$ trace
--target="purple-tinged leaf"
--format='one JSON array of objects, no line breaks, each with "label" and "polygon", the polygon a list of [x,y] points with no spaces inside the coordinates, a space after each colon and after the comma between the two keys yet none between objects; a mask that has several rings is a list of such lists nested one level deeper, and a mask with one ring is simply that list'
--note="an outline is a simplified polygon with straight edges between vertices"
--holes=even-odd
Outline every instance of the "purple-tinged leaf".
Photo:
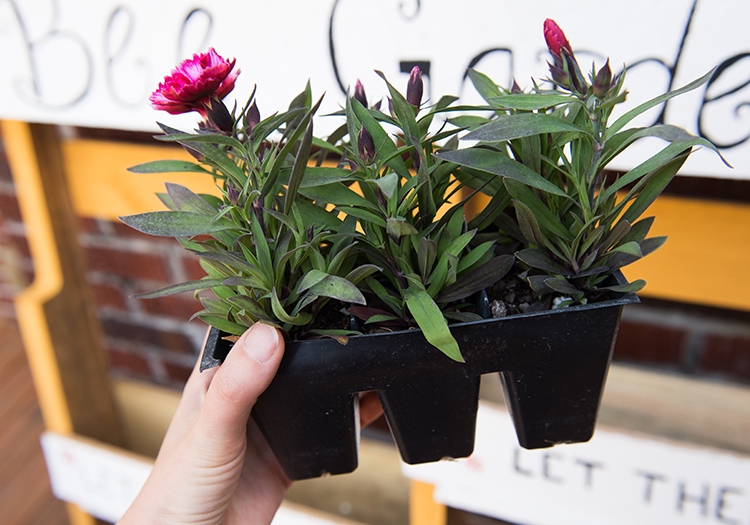
[{"label": "purple-tinged leaf", "polygon": [[549,277],[544,280],[544,284],[550,288],[558,292],[570,295],[581,294],[582,292],[566,280],[562,278],[553,277]]},{"label": "purple-tinged leaf", "polygon": [[539,250],[531,248],[527,248],[516,252],[515,256],[523,262],[534,268],[540,269],[561,275],[572,275],[571,270],[563,267],[556,263],[543,252]]},{"label": "purple-tinged leaf", "polygon": [[515,259],[513,255],[502,255],[492,259],[480,267],[465,274],[458,279],[451,285],[444,288],[436,301],[440,303],[450,302],[463,299],[495,284],[507,274],[513,266]]}]

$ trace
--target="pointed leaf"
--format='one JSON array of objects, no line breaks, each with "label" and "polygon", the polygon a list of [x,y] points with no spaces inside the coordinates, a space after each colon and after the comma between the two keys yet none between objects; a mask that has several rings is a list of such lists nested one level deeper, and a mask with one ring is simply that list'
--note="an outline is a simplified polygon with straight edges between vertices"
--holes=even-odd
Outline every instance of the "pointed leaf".
[{"label": "pointed leaf", "polygon": [[440,159],[502,177],[516,180],[526,185],[554,195],[570,199],[568,195],[560,188],[531,169],[500,152],[484,148],[479,147],[460,150],[438,152],[434,156]]},{"label": "pointed leaf", "polygon": [[540,250],[529,248],[518,251],[515,255],[518,259],[532,267],[548,271],[555,274],[564,275],[572,275],[573,272],[556,263]]},{"label": "pointed leaf", "polygon": [[538,94],[524,93],[514,94],[507,94],[493,97],[489,100],[492,104],[503,108],[530,111],[549,108],[561,104],[580,102],[578,99],[570,95],[555,93],[538,93]]},{"label": "pointed leaf", "polygon": [[329,275],[310,288],[310,293],[319,296],[334,298],[346,303],[351,303],[365,305],[366,301],[364,297],[357,287],[349,281],[341,277]]},{"label": "pointed leaf", "polygon": [[188,212],[174,211],[155,211],[141,214],[119,217],[122,222],[139,231],[152,235],[172,237],[189,237],[237,228],[235,224],[224,218],[214,221],[212,216]]},{"label": "pointed leaf", "polygon": [[701,78],[697,79],[683,87],[658,96],[653,99],[642,104],[626,113],[619,118],[607,129],[604,139],[605,141],[616,133],[637,116],[662,103],[674,97],[697,88],[706,83],[711,77],[716,69],[714,68]]},{"label": "pointed leaf", "polygon": [[567,121],[554,116],[543,113],[517,113],[510,115],[501,115],[496,119],[472,131],[463,138],[467,140],[473,140],[485,142],[498,142],[547,133],[564,132],[574,132],[591,136],[589,132]]},{"label": "pointed leaf", "polygon": [[382,270],[381,268],[375,265],[369,264],[364,264],[352,270],[346,277],[346,279],[356,285],[357,284],[371,275]]},{"label": "pointed leaf", "polygon": [[544,284],[550,288],[558,292],[570,295],[574,295],[583,293],[563,278],[549,277],[544,280]]},{"label": "pointed leaf", "polygon": [[300,293],[304,292],[327,277],[329,275],[326,273],[318,270],[312,269],[303,276],[300,280],[297,286],[297,292]]},{"label": "pointed leaf", "polygon": [[214,315],[197,314],[199,315],[197,317],[206,323],[230,334],[241,335],[247,330],[247,327],[227,320],[227,319]]},{"label": "pointed leaf", "polygon": [[284,323],[288,323],[297,326],[302,326],[309,323],[312,319],[312,315],[305,312],[300,312],[294,316],[290,316],[284,309],[280,302],[275,287],[272,291],[271,301],[272,309],[277,318]]},{"label": "pointed leaf", "polygon": [[410,282],[409,287],[404,291],[407,307],[417,323],[422,330],[425,337],[428,342],[442,351],[445,355],[454,360],[460,362],[464,361],[457,343],[450,331],[441,310],[425,290]]},{"label": "pointed leaf", "polygon": [[514,255],[506,254],[494,258],[478,268],[465,274],[458,279],[451,285],[443,289],[437,300],[440,303],[450,302],[463,299],[495,284],[507,274],[513,266],[514,262]]},{"label": "pointed leaf", "polygon": [[602,287],[598,287],[598,289],[603,289],[612,291],[617,292],[635,292],[639,291],[647,284],[645,280],[639,279],[630,283],[618,285],[608,286]]},{"label": "pointed leaf", "polygon": [[171,201],[179,211],[198,213],[216,214],[218,210],[211,206],[207,201],[184,186],[178,184],[167,182],[165,185]]},{"label": "pointed leaf", "polygon": [[199,165],[189,161],[171,160],[160,160],[141,164],[128,168],[127,171],[134,173],[168,173],[191,172],[197,172],[209,174],[209,172]]},{"label": "pointed leaf", "polygon": [[158,298],[182,292],[208,289],[213,287],[222,285],[223,279],[219,278],[215,279],[205,279],[196,280],[180,283],[164,287],[153,291],[136,294],[133,297],[141,299],[147,299]]},{"label": "pointed leaf", "polygon": [[295,199],[305,173],[310,154],[313,135],[313,119],[310,120],[294,161],[285,199],[284,208],[284,214],[288,214],[291,210],[292,204]]}]

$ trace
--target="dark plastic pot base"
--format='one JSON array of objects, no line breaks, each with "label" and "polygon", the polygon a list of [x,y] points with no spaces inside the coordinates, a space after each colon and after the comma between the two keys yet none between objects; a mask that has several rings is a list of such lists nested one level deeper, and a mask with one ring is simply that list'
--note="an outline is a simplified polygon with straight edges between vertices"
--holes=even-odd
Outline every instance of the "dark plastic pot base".
[{"label": "dark plastic pot base", "polygon": [[[414,464],[470,456],[474,446],[480,375],[499,371],[503,381],[507,401],[521,447],[531,449],[548,447],[561,443],[583,442],[591,439],[623,305],[639,301],[634,294],[621,294],[618,298],[589,305],[454,325],[450,328],[467,362],[455,363],[429,344],[418,330],[352,337],[345,346],[330,338],[287,343],[285,354],[275,379],[256,404],[252,414],[287,475],[294,480],[351,472],[356,469],[359,437],[357,392],[377,391],[394,438],[404,462]],[[212,328],[203,356],[201,370],[221,363],[232,346]]]}]

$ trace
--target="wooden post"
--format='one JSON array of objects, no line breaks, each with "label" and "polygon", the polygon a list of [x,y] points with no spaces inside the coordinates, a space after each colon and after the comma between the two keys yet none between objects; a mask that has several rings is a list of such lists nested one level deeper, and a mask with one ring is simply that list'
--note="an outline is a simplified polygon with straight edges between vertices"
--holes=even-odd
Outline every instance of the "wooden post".
[{"label": "wooden post", "polygon": [[[18,322],[47,429],[64,434],[77,434],[115,445],[121,445],[120,433],[101,343],[101,331],[90,294],[78,241],[75,215],[70,201],[59,139],[55,127],[50,125],[2,121],[2,135],[14,180],[35,270],[35,281],[17,297],[16,304]],[[71,524],[79,525],[95,523],[92,518],[73,505],[67,505]]]},{"label": "wooden post", "polygon": [[415,481],[411,481],[410,488],[409,512],[410,516],[410,525],[446,525],[447,521],[447,510],[445,506],[435,502],[433,497],[434,487],[426,483]]}]

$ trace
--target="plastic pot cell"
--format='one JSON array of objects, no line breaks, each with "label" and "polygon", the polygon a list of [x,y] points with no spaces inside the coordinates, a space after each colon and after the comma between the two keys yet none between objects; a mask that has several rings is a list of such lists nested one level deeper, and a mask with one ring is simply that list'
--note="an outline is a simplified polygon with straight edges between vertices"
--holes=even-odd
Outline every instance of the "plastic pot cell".
[{"label": "plastic pot cell", "polygon": [[[406,463],[415,464],[469,456],[473,451],[481,374],[500,373],[520,445],[530,450],[562,443],[586,442],[591,438],[624,304],[638,302],[636,294],[616,294],[612,299],[591,304],[452,325],[451,330],[460,347],[465,363],[454,362],[428,343],[419,330],[356,336],[343,346],[333,338],[288,342],[278,373],[253,409],[253,416],[287,475],[294,480],[351,472],[357,468],[359,434],[357,393],[376,390],[399,452]],[[232,346],[213,328],[203,353],[202,370],[221,363]],[[618,282],[625,282],[620,273]]]}]

